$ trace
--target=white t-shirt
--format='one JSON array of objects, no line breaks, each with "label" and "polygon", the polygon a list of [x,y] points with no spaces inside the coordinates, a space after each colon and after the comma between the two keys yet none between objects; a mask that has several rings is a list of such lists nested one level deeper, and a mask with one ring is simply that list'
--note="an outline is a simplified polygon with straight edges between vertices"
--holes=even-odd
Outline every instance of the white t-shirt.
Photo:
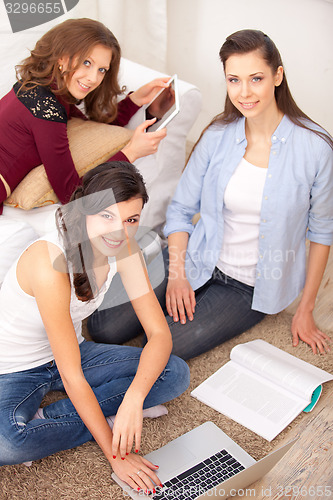
[{"label": "white t-shirt", "polygon": [[258,167],[253,165],[243,158],[242,158],[230,180],[225,190],[223,214],[224,222],[224,234],[222,247],[217,266],[224,274],[248,285],[254,286],[255,280],[255,272],[258,259],[259,233],[260,215],[263,191],[266,178],[267,169]]},{"label": "white t-shirt", "polygon": [[[24,292],[17,281],[16,270],[19,257],[11,267],[7,273],[0,291],[0,374],[22,371],[42,365],[54,359],[45,328],[41,318],[35,298]],[[107,279],[96,297],[87,303],[77,299],[73,285],[71,290],[70,312],[79,345],[84,339],[81,333],[83,320],[94,312],[101,303],[117,270],[115,259],[109,259],[110,268]],[[64,252],[58,234],[54,232],[40,238],[55,244]],[[71,285],[73,277],[70,273]]]}]

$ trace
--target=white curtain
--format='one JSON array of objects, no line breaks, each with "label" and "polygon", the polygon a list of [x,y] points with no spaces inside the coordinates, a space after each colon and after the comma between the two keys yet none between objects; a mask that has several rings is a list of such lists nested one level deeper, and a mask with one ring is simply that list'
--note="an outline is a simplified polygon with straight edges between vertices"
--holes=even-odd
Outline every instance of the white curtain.
[{"label": "white curtain", "polygon": [[162,72],[166,72],[167,50],[167,0],[95,0],[97,4],[98,19],[106,25],[114,33],[121,45],[123,56]]}]

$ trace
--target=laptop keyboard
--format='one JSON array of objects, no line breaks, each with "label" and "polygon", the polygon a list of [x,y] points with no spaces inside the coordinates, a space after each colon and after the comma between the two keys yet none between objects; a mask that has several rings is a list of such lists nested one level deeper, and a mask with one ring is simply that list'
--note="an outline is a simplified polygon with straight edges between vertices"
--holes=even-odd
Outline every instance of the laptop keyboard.
[{"label": "laptop keyboard", "polygon": [[231,455],[224,449],[222,450],[177,476],[165,482],[162,489],[152,496],[153,500],[193,500],[239,472],[245,468]]}]

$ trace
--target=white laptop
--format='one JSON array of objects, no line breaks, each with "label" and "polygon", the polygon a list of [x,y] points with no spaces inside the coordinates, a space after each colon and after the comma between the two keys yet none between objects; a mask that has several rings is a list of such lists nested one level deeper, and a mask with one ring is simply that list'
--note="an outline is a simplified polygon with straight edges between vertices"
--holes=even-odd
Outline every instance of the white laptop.
[{"label": "white laptop", "polygon": [[[296,441],[295,439],[257,462],[246,452],[212,422],[207,422],[174,440],[157,450],[149,454],[145,457],[153,463],[159,465],[157,475],[163,485],[163,489],[156,488],[157,494],[147,496],[155,500],[177,499],[182,500],[194,500],[208,498],[225,498],[236,495],[237,490],[243,490],[266,474],[280,460]],[[125,494],[134,499],[143,499],[143,493],[135,491],[122,481],[113,472],[112,477],[124,490]]]}]

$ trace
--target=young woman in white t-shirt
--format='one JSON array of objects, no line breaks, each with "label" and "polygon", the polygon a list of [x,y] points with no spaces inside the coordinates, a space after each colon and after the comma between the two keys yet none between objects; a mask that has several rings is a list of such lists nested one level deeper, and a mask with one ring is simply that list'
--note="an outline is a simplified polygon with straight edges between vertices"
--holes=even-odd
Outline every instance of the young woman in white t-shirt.
[{"label": "young woman in white t-shirt", "polygon": [[[139,224],[141,210],[148,197],[142,178],[134,166],[126,162],[110,162],[97,167],[85,175],[81,186],[75,190],[70,203],[60,208],[57,214],[59,233],[48,235],[33,243],[24,251],[6,275],[0,294],[0,465],[10,465],[40,459],[61,450],[72,448],[93,439],[98,443],[110,464],[119,477],[137,490],[153,490],[155,484],[160,484],[156,471],[158,467],[139,456],[143,416],[157,416],[162,408],[157,406],[181,394],[189,385],[189,371],[185,361],[171,355],[172,342],[168,325],[150,284],[142,256],[134,237]],[[101,302],[116,272],[119,273],[148,340],[144,348],[98,344],[84,339],[81,334],[81,321],[95,310]],[[68,397],[40,409],[40,404],[45,394],[52,390],[66,391]]]}]

